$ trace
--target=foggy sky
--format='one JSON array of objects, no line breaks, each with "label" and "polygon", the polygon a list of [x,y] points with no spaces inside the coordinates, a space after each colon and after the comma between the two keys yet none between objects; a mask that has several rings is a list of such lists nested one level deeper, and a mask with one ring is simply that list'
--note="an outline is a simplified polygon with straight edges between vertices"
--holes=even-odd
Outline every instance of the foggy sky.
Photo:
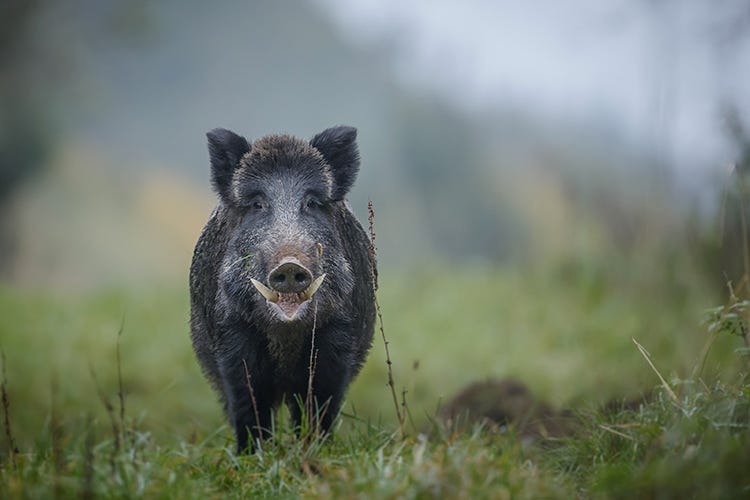
[{"label": "foggy sky", "polygon": [[375,0],[349,2],[342,0],[318,0],[350,40],[359,44],[381,46],[389,50],[400,78],[409,85],[429,87],[467,111],[507,108],[522,109],[554,121],[610,121],[627,137],[655,151],[682,172],[725,167],[734,153],[724,134],[720,115],[727,105],[737,106],[741,117],[750,116],[750,94],[746,91],[750,76],[750,7],[742,1],[653,2],[573,0],[563,2],[539,0],[524,2],[473,0],[467,2]]}]

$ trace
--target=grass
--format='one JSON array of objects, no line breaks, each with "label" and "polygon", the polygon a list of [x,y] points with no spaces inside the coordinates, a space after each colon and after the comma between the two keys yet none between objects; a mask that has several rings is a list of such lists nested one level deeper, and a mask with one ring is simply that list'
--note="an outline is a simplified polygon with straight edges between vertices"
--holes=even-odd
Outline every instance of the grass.
[{"label": "grass", "polygon": [[[189,344],[186,288],[154,287],[65,296],[0,288],[0,346],[4,352],[9,424],[18,452],[10,450],[7,433],[0,440],[0,498],[60,496],[160,496],[185,498],[269,496],[361,497],[663,497],[746,497],[750,483],[744,473],[750,458],[750,393],[742,342],[736,334],[748,311],[740,301],[705,312],[717,300],[697,277],[677,273],[673,279],[650,279],[611,266],[588,264],[585,270],[572,264],[554,269],[527,271],[466,266],[449,272],[413,271],[407,275],[385,274],[381,277],[380,299],[391,349],[396,389],[409,409],[405,435],[401,437],[391,398],[382,343],[377,339],[365,369],[353,385],[332,439],[297,439],[283,412],[276,423],[275,438],[253,456],[234,456],[232,434],[221,417],[219,405],[200,373]],[[574,436],[530,445],[515,437],[513,428],[501,433],[478,425],[465,432],[446,429],[435,422],[436,408],[469,381],[508,374],[524,380],[538,396],[558,407],[571,406],[580,425]],[[634,338],[648,351],[653,370],[633,343]],[[124,395],[124,418],[120,413],[119,394]],[[645,394],[649,397],[632,404],[632,397]]]}]

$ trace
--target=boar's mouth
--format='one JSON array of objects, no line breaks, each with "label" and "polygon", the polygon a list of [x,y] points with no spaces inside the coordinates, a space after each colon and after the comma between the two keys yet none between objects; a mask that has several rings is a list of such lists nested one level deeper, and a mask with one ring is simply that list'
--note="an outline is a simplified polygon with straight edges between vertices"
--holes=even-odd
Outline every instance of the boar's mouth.
[{"label": "boar's mouth", "polygon": [[267,301],[270,304],[279,310],[282,314],[283,319],[289,321],[298,317],[304,305],[306,305],[318,290],[327,275],[325,273],[316,278],[304,291],[297,293],[281,293],[273,290],[257,280],[250,278],[251,282],[256,289]]}]

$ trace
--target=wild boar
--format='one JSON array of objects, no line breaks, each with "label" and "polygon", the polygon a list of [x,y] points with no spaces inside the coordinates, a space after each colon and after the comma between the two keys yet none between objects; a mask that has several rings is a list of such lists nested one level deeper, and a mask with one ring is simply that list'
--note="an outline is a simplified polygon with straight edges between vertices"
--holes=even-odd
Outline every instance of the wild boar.
[{"label": "wild boar", "polygon": [[287,135],[269,135],[251,143],[243,137],[223,128],[207,132],[212,184],[219,200],[196,244],[190,271],[191,333],[193,347],[205,375],[218,393],[236,435],[238,452],[244,451],[269,434],[273,410],[286,400],[294,423],[301,424],[300,401],[307,400],[309,380],[318,415],[318,431],[327,432],[338,413],[348,385],[359,372],[371,347],[375,320],[375,261],[368,236],[353,214],[345,198],[356,179],[360,164],[355,128],[340,125],[326,130],[307,141]]}]

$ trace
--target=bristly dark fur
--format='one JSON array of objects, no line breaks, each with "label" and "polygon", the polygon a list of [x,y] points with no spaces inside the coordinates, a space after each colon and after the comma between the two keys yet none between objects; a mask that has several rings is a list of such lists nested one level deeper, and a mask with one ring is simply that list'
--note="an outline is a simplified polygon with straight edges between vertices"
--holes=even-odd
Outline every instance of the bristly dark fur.
[{"label": "bristly dark fur", "polygon": [[311,141],[311,145],[319,150],[328,163],[337,166],[334,170],[335,188],[331,198],[336,201],[343,199],[353,184],[359,171],[360,161],[358,149],[356,143],[357,131],[354,127],[341,126],[328,129],[315,136]]},{"label": "bristly dark fur", "polygon": [[[343,199],[355,181],[359,166],[355,128],[335,127],[318,134],[310,143],[287,135],[269,135],[250,145],[244,138],[227,130],[215,129],[207,134],[213,185],[220,200],[196,244],[190,275],[191,309],[191,333],[194,349],[207,378],[219,394],[237,437],[238,451],[246,450],[253,440],[267,436],[274,410],[284,396],[296,424],[300,424],[301,410],[297,404],[308,392],[311,333],[315,321],[316,368],[313,377],[314,407],[325,408],[319,430],[327,432],[337,414],[348,385],[359,372],[372,342],[375,312],[368,237]],[[284,321],[250,283],[250,278],[266,283],[272,268],[291,255],[315,277],[326,274],[322,285],[293,321]],[[255,404],[249,394],[248,377],[253,388]]]},{"label": "bristly dark fur", "polygon": [[243,155],[249,151],[250,147],[246,139],[228,130],[220,128],[216,128],[207,133],[208,146],[211,166],[211,181],[214,188],[221,198],[227,201],[231,200],[229,190],[234,171]]}]

